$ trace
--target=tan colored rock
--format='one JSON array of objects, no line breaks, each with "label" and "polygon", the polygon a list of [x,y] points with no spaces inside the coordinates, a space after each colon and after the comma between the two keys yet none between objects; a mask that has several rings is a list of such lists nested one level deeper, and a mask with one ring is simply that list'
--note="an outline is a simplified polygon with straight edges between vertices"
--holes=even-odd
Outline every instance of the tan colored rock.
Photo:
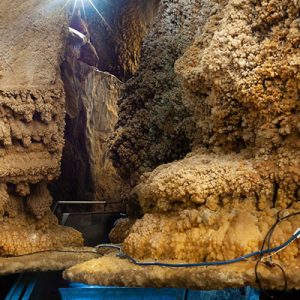
[{"label": "tan colored rock", "polygon": [[130,231],[136,220],[127,218],[121,218],[115,222],[114,227],[111,231],[109,235],[110,242],[114,244],[119,244],[123,243],[130,233]]},{"label": "tan colored rock", "polygon": [[[202,207],[198,209],[188,209],[178,212],[163,214],[147,214],[140,220],[135,223],[128,237],[124,243],[124,249],[126,253],[140,260],[153,260],[157,261],[178,260],[191,263],[230,260],[259,250],[262,246],[262,242],[269,229],[275,222],[278,209],[269,209],[261,212],[257,211],[255,203],[248,201],[236,200],[235,205],[229,204],[215,211]],[[279,225],[272,237],[271,244],[271,248],[277,247],[289,239],[300,225],[300,218],[295,216]],[[279,261],[288,263],[289,261],[293,262],[299,255],[299,249],[296,241],[284,251],[275,256]],[[284,212],[283,216],[297,211],[298,207]]]},{"label": "tan colored rock", "polygon": [[[166,164],[162,164],[152,172],[143,174],[134,190],[145,214],[133,227],[124,243],[124,253],[144,262],[154,261],[165,262],[206,262],[232,259],[260,249],[267,232],[275,221],[278,214],[282,217],[299,211],[300,161],[299,109],[300,65],[299,39],[300,35],[298,17],[300,1],[265,0],[261,1],[209,1],[199,0],[188,22],[198,29],[191,32],[194,40],[182,56],[175,64],[175,71],[183,80],[176,89],[168,84],[161,93],[154,84],[151,90],[159,93],[155,99],[168,92],[169,100],[175,93],[188,108],[196,125],[193,138],[193,151],[183,159]],[[248,285],[257,286],[254,270],[256,260],[222,267],[181,269],[137,266],[127,261],[109,256],[77,266],[65,272],[67,278],[84,282],[111,285],[171,287],[186,287],[209,289]],[[148,132],[155,132],[158,121],[150,123],[155,105],[150,100],[153,94],[147,94],[142,102],[134,101],[137,90],[128,90],[126,105],[122,106],[119,124],[123,127],[118,142],[118,153],[121,160],[120,168],[124,168],[134,177],[147,159],[141,159],[135,146],[141,144],[150,151],[160,148],[159,158],[179,148],[158,136],[155,140],[148,139]],[[288,289],[299,289],[299,242],[295,241],[282,251],[274,255],[274,262],[280,264],[287,275]],[[300,226],[300,216],[296,215],[278,225],[271,239],[271,248],[283,244]],[[279,269],[262,264],[259,270],[265,289],[283,289],[283,276]],[[174,17],[171,27],[175,37],[176,29],[184,14],[173,15],[167,8],[174,7],[180,12],[182,1],[164,1],[170,18]],[[166,38],[168,31],[162,26],[169,18],[164,14],[156,28],[160,28],[161,38]],[[143,119],[148,121],[148,131],[141,135],[144,122],[136,117],[142,111]],[[166,109],[163,105],[157,110],[157,116],[164,116]],[[168,76],[173,70],[173,65],[169,71],[163,70],[159,75]],[[186,12],[193,6],[191,2],[185,1]],[[154,57],[144,51],[145,61]],[[148,164],[144,170],[150,170],[155,164]],[[135,124],[131,126],[131,115],[135,116]],[[157,56],[152,60],[166,61]],[[150,82],[153,77],[147,76],[145,81]],[[144,72],[149,67],[141,65]],[[157,71],[150,74],[158,77]],[[198,18],[193,18],[196,10]],[[145,42],[145,47],[152,47]]]},{"label": "tan colored rock", "polygon": [[62,8],[63,3],[55,6],[51,1],[38,0],[18,1],[1,1],[0,8],[0,140],[0,256],[21,254],[67,246],[81,246],[83,242],[81,234],[72,229],[59,226],[57,221],[50,209],[52,199],[47,190],[47,183],[59,175],[61,155],[64,143],[63,138],[65,110],[64,105],[65,98],[63,86],[60,76],[60,65],[63,52],[67,20],[65,12]]},{"label": "tan colored rock", "polygon": [[[126,253],[143,260],[181,260],[189,262],[208,261],[220,261],[241,256],[259,249],[266,234],[276,217],[276,212],[283,210],[285,214],[299,211],[297,193],[300,183],[300,160],[299,133],[296,125],[299,121],[299,105],[297,101],[299,92],[299,65],[292,57],[299,57],[300,52],[295,43],[295,31],[300,32],[295,20],[299,6],[295,2],[285,1],[275,6],[275,1],[264,1],[253,6],[249,1],[244,1],[242,6],[233,1],[229,1],[225,6],[221,3],[217,14],[209,19],[196,37],[195,42],[176,63],[176,71],[184,78],[185,102],[192,111],[198,128],[194,144],[201,150],[195,150],[183,160],[160,166],[151,173],[143,175],[135,190],[146,215],[135,224],[124,244]],[[282,225],[274,235],[273,246],[278,245],[289,238],[299,226],[300,218],[296,216]],[[280,262],[288,262],[294,266],[299,257],[299,248],[296,242],[277,257]],[[245,270],[241,269],[241,278]],[[259,18],[252,18],[256,14]]]},{"label": "tan colored rock", "polygon": [[[235,288],[247,286],[252,286],[257,287],[255,274],[254,271],[255,263],[251,262],[243,262],[222,267],[208,267],[186,268],[176,269],[178,268],[152,267],[141,267],[134,265],[126,260],[111,256],[106,256],[99,259],[95,259],[75,266],[69,269],[64,272],[64,278],[76,282],[82,282],[88,284],[97,284],[109,286],[126,286],[135,287],[168,288],[172,287],[177,288],[186,288],[208,290],[214,290],[228,288]],[[259,274],[263,288],[271,290],[271,289],[284,290],[284,285],[282,273],[279,269],[271,269],[261,265],[259,268]],[[281,264],[285,270],[289,289],[299,289],[300,283],[298,274],[299,273],[299,258],[293,265],[289,264]]]},{"label": "tan colored rock", "polygon": [[56,271],[60,271],[70,267],[77,264],[90,260],[99,256],[99,254],[93,254],[94,249],[90,248],[85,248],[82,247],[78,248],[62,248],[58,251],[47,251],[26,256],[14,257],[0,257],[0,274],[1,276],[10,274],[14,273],[29,272],[36,272],[37,270],[41,272]]},{"label": "tan colored rock", "polygon": [[[111,74],[99,71],[96,67],[86,64],[86,59],[82,62],[82,45],[87,45],[86,38],[81,38],[79,33],[75,33],[71,28],[66,54],[66,60],[62,66],[62,77],[64,81],[66,94],[66,113],[67,111],[65,138],[66,142],[62,163],[62,174],[59,180],[53,188],[55,195],[61,199],[70,200],[94,200],[112,202],[119,202],[121,197],[122,182],[114,167],[108,154],[110,139],[118,118],[118,112],[117,101],[121,94],[122,89],[122,85],[121,81]],[[94,57],[94,51],[87,52],[84,50],[86,56]]]},{"label": "tan colored rock", "polygon": [[146,173],[141,177],[140,182],[133,191],[138,197],[144,212],[163,212],[176,211],[187,208],[204,206],[214,210],[236,201],[255,201],[258,211],[273,207],[285,209],[298,202],[297,191],[299,186],[300,162],[297,149],[278,149],[278,153],[271,156],[264,156],[251,159],[242,154],[219,154],[201,150],[195,151],[182,160],[165,165],[162,165],[150,173]]},{"label": "tan colored rock", "polygon": [[265,0],[254,5],[249,1],[228,1],[225,7],[221,4],[220,11],[214,18],[210,18],[195,38],[195,42],[177,62],[175,68],[177,73],[183,77],[186,88],[185,104],[194,112],[194,117],[198,128],[197,135],[199,145],[207,144],[212,147],[219,147],[224,150],[239,151],[243,148],[251,149],[255,147],[254,154],[269,153],[278,148],[298,141],[299,149],[299,130],[296,126],[299,122],[299,105],[298,101],[299,91],[299,25],[297,19],[299,8],[299,1],[275,1]]}]

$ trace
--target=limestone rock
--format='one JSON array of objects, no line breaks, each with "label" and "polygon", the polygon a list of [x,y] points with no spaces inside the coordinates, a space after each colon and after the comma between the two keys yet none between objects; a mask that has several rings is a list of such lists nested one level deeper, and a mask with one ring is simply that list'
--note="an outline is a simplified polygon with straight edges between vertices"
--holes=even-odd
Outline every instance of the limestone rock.
[{"label": "limestone rock", "polygon": [[65,111],[64,106],[65,97],[62,82],[60,78],[60,67],[67,27],[67,18],[61,5],[52,6],[52,1],[37,0],[25,1],[18,0],[14,1],[1,1],[0,7],[0,157],[0,256],[21,254],[67,246],[81,246],[83,241],[80,233],[72,229],[60,226],[49,208],[52,200],[46,188],[47,183],[59,175],[61,155],[64,143],[63,136]]},{"label": "limestone rock", "polygon": [[14,273],[29,272],[36,272],[38,269],[40,272],[57,271],[63,270],[74,265],[90,260],[99,256],[99,254],[93,254],[94,248],[84,248],[82,247],[76,248],[60,248],[61,252],[57,251],[47,251],[26,256],[14,257],[0,257],[0,274],[1,276],[10,274]]},{"label": "limestone rock", "polygon": [[[299,56],[299,1],[275,0],[179,1],[162,1],[163,7],[160,18],[145,41],[141,68],[137,76],[128,84],[121,107],[118,135],[113,148],[116,164],[124,174],[130,174],[133,183],[138,183],[133,192],[137,197],[145,215],[135,223],[124,243],[124,252],[143,262],[155,261],[171,263],[220,261],[236,258],[260,249],[267,232],[277,219],[299,211],[300,163],[299,101],[300,71]],[[92,283],[112,285],[169,287],[190,287],[203,289],[257,285],[253,267],[259,258],[227,266],[184,269],[136,266],[128,260],[108,256],[74,267],[64,273],[67,278]],[[273,254],[273,261],[281,266],[287,275],[287,289],[300,289],[298,270],[300,254],[299,242],[295,241],[282,251]],[[278,246],[290,238],[300,224],[300,216],[297,214],[281,222],[276,228],[270,241],[270,247]],[[259,274],[266,289],[283,289],[283,276],[281,271],[270,264],[260,264]],[[188,131],[181,131],[181,136],[174,135],[174,129],[185,122],[190,125],[196,124],[191,138],[192,150],[184,159],[174,161],[189,150],[180,148],[183,142],[182,137]],[[176,103],[176,113],[168,120],[170,103]],[[177,46],[170,47],[170,33]],[[163,119],[164,129],[157,130],[161,124],[159,117]],[[189,110],[191,117],[187,118],[184,106]],[[177,154],[172,157],[168,156],[169,151]],[[156,53],[158,48],[163,57]]]},{"label": "limestone rock", "polygon": [[168,1],[161,1],[158,15],[150,31],[144,41],[140,67],[132,79],[127,82],[123,96],[119,102],[120,112],[112,152],[114,163],[121,174],[131,185],[135,185],[141,174],[154,168],[159,165],[182,157],[190,151],[192,124],[189,119],[189,115],[183,104],[180,82],[174,71],[174,63],[182,54],[191,41],[197,28],[195,24],[200,17],[200,1],[179,1],[175,3]]},{"label": "limestone rock", "polygon": [[[82,61],[82,50],[90,57],[93,57],[95,51],[90,51],[89,54],[80,48],[81,52],[77,54],[78,44],[80,41],[75,42],[73,38],[69,40],[66,60],[62,66],[63,79],[65,84],[66,96],[66,113],[67,111],[65,138],[66,142],[62,163],[62,174],[58,182],[52,189],[55,195],[61,199],[70,200],[104,200],[110,202],[115,202],[120,201],[121,193],[121,181],[108,155],[109,143],[110,137],[113,131],[118,118],[118,114],[117,101],[121,93],[121,89],[122,83],[113,75],[100,71],[96,68],[87,64]],[[86,41],[82,40],[81,43],[87,45]]]},{"label": "limestone rock", "polygon": [[[299,211],[297,192],[299,188],[300,162],[299,132],[297,126],[299,122],[299,64],[295,58],[299,56],[299,26],[296,21],[299,3],[287,1],[264,1],[254,4],[250,1],[244,1],[240,4],[235,1],[220,2],[214,15],[200,26],[194,42],[176,63],[176,72],[183,77],[185,95],[184,102],[192,112],[197,128],[194,138],[194,150],[185,159],[160,166],[151,173],[143,175],[135,190],[146,215],[135,224],[124,244],[126,253],[143,260],[180,260],[192,262],[203,261],[220,261],[237,257],[260,249],[266,233],[276,218],[276,212],[287,214]],[[299,226],[300,216],[295,216],[279,227],[272,240],[272,246],[278,245],[289,238]],[[276,257],[276,261],[296,264],[299,257],[299,247],[296,242]],[[241,278],[246,270],[240,268]]]},{"label": "limestone rock", "polygon": [[[158,8],[159,0],[110,0],[109,2],[105,1],[95,3],[104,18],[100,18],[96,11],[90,6],[86,5],[86,14],[88,17],[86,21],[91,42],[95,48],[99,56],[98,69],[108,72],[116,76],[122,80],[126,80],[136,73],[139,67],[143,41],[144,38],[154,23]],[[74,22],[71,23],[71,27],[75,23],[76,28],[81,32],[82,25],[78,22],[78,18],[75,18]]]},{"label": "limestone rock", "polygon": [[[215,290],[227,288],[237,288],[251,285],[257,287],[256,283],[256,279],[254,271],[255,263],[251,262],[247,262],[239,263],[223,267],[214,267],[182,268],[179,270],[175,268],[149,267],[141,267],[133,265],[128,261],[111,255],[89,261],[72,267],[64,272],[64,278],[76,282],[81,282],[93,285],[120,286],[162,288],[186,288],[206,290]],[[277,268],[276,270],[261,266],[259,270],[262,284],[265,289],[269,290],[273,289],[280,290],[284,290],[284,284],[281,271]],[[288,282],[288,289],[299,288],[300,283],[298,273],[299,258],[293,265],[287,264],[282,264],[282,267],[286,270],[286,274]]]},{"label": "limestone rock", "polygon": [[124,242],[124,241],[128,236],[132,227],[134,224],[136,220],[127,218],[121,218],[115,222],[114,227],[111,231],[109,235],[110,242],[116,244],[120,244]]}]

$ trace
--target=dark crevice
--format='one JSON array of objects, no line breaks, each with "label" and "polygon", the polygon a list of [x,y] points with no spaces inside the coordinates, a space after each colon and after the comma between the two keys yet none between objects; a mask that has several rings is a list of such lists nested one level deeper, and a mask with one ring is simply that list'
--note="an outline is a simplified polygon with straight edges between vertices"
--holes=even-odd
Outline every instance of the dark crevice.
[{"label": "dark crevice", "polygon": [[276,207],[276,203],[278,195],[279,185],[276,181],[273,186],[273,199],[272,197],[273,208],[274,208]]}]

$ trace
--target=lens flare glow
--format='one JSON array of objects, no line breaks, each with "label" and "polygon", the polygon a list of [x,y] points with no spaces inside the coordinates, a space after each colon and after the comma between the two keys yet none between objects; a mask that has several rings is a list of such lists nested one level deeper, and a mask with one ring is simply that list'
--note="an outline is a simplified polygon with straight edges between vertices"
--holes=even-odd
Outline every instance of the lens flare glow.
[{"label": "lens flare glow", "polygon": [[[66,0],[66,2],[64,6],[64,8],[72,1],[73,1],[73,4],[72,15],[75,13],[76,9],[82,9],[83,14],[85,19],[86,19],[86,14],[85,7],[86,5],[90,5],[95,11],[100,18],[104,25],[111,31],[112,31],[111,27],[110,26],[103,15],[96,6],[93,1],[93,0]],[[105,0],[101,0],[101,1],[106,3],[110,3],[109,1]]]}]

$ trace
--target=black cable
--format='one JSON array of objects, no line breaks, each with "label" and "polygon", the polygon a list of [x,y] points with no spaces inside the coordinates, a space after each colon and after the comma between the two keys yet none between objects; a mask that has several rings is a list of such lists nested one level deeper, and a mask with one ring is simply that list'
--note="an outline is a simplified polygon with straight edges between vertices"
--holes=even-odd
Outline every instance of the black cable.
[{"label": "black cable", "polygon": [[80,253],[87,254],[91,254],[102,255],[95,251],[81,250],[82,251],[70,250],[40,250],[42,251],[37,251],[29,253],[17,255],[8,255],[4,257],[7,258],[16,258],[30,256],[37,254],[47,253],[49,252],[66,253],[71,253],[82,254]]},{"label": "black cable", "polygon": [[119,253],[119,257],[127,259],[136,265],[141,266],[157,266],[166,267],[187,268],[191,267],[214,266],[227,265],[229,264],[236,263],[255,256],[263,256],[264,254],[268,254],[279,251],[286,247],[300,236],[300,231],[297,231],[296,233],[291,236],[289,240],[288,240],[284,243],[278,246],[271,249],[265,249],[267,250],[253,252],[243,256],[234,259],[221,261],[204,262],[198,263],[173,263],[151,262],[142,262],[138,261],[132,257],[122,252]]},{"label": "black cable", "polygon": [[[273,267],[276,266],[281,270],[283,275],[285,284],[284,289],[285,292],[287,289],[287,280],[285,272],[283,268],[278,264],[273,262],[272,256],[270,256],[269,261],[269,263],[263,262],[262,259],[263,255],[261,255],[255,266],[255,271],[256,281],[261,291],[270,298],[272,298],[271,296],[266,293],[263,289],[261,285],[261,281],[258,275],[258,267],[260,263],[264,263],[265,265]],[[277,212],[277,217],[275,222],[269,230],[266,235],[263,241],[261,249],[261,253],[263,251],[265,244],[268,238],[268,249],[270,249],[271,239],[274,232],[278,224],[279,224],[283,221],[291,217],[298,215],[300,215],[300,212],[293,213],[281,218],[280,215],[281,211]]]},{"label": "black cable", "polygon": [[[277,219],[275,223],[272,227],[273,227],[272,230],[269,230],[268,247],[268,249],[270,249],[270,245],[272,236],[277,226],[278,225],[283,221],[291,217],[298,215],[300,215],[300,212],[293,213],[281,218],[280,219],[280,215],[281,211],[280,210],[277,214]],[[272,255],[270,258],[270,261],[272,261]]]},{"label": "black cable", "polygon": [[287,278],[284,270],[282,266],[279,264],[272,262],[271,263],[271,264],[267,262],[263,262],[262,260],[258,260],[256,263],[255,267],[255,271],[256,281],[258,285],[260,291],[264,293],[268,298],[273,299],[273,296],[269,295],[263,288],[261,284],[261,279],[259,278],[258,271],[258,267],[260,263],[262,263],[267,266],[272,267],[278,267],[281,271],[283,275],[284,279],[284,290],[282,291],[286,292],[287,290]]},{"label": "black cable", "polygon": [[[274,224],[271,227],[265,236],[261,247],[261,251],[263,251],[266,243],[267,239],[272,235],[280,219],[280,213],[282,211],[280,211],[278,212],[277,213],[276,220]],[[268,245],[269,246],[270,244],[268,243]],[[271,239],[268,240],[269,241]],[[271,247],[267,247],[269,248]]]},{"label": "black cable", "polygon": [[288,291],[287,290],[287,278],[285,272],[283,268],[280,264],[276,263],[273,262],[272,264],[278,267],[281,271],[283,275],[284,279],[284,284],[285,282],[284,288],[284,292]]}]

